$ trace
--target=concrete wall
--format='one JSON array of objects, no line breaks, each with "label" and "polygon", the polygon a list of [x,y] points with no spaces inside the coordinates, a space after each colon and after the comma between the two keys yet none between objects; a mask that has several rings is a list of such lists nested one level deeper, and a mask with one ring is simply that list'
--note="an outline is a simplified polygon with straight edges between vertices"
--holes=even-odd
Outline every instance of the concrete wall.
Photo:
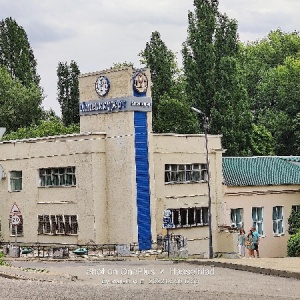
[{"label": "concrete wall", "polygon": [[[206,182],[196,183],[185,183],[171,184],[165,183],[165,164],[188,164],[195,163],[206,164],[205,139],[204,135],[179,135],[163,134],[157,135],[153,135],[154,153],[155,177],[155,198],[156,208],[155,212],[156,228],[156,234],[166,234],[166,230],[162,229],[163,223],[162,221],[164,209],[170,209],[196,207],[208,207],[208,186]],[[212,221],[213,237],[216,236],[217,229],[216,218],[216,203],[222,200],[218,198],[222,195],[221,157],[222,153],[220,136],[213,136],[209,135],[208,148],[210,165],[211,185],[212,215]],[[201,227],[190,227],[169,229],[170,233],[177,235],[182,235],[188,238],[188,248],[189,254],[205,254],[207,257],[208,247],[208,225]],[[214,238],[213,244],[216,243]]]},{"label": "concrete wall", "polygon": [[[0,190],[2,233],[4,240],[15,240],[9,234],[9,214],[14,202],[18,205],[23,217],[24,237],[18,237],[18,241],[29,242],[53,242],[76,243],[86,243],[91,239],[99,243],[107,242],[108,233],[106,224],[107,220],[106,212],[107,208],[106,195],[106,178],[105,135],[101,134],[78,135],[65,136],[6,142],[0,143],[0,162],[6,175],[0,182]],[[79,230],[78,235],[66,236],[37,235],[38,223],[38,215],[59,215],[63,214],[70,215],[78,215]],[[56,187],[41,187],[39,183],[39,168],[67,167],[76,166],[76,186]],[[23,187],[20,192],[10,192],[10,171],[22,171],[22,181]]]}]

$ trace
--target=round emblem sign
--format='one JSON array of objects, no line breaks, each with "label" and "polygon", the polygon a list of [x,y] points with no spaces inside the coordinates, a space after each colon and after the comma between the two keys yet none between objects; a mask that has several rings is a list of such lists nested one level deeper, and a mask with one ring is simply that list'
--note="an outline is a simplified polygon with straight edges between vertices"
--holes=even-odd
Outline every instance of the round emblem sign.
[{"label": "round emblem sign", "polygon": [[133,82],[133,86],[136,92],[141,93],[145,93],[147,90],[148,84],[148,80],[146,74],[142,72],[137,72],[135,76],[134,77]]},{"label": "round emblem sign", "polygon": [[95,85],[95,89],[98,95],[102,97],[108,94],[110,88],[110,84],[109,79],[105,76],[101,76],[96,80]]}]

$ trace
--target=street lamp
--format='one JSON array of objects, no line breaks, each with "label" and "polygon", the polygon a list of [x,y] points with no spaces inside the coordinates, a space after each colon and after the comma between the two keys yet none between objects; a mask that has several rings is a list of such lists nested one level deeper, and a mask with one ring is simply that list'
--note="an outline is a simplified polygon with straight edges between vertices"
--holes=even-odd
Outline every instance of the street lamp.
[{"label": "street lamp", "polygon": [[191,108],[192,110],[202,116],[204,123],[205,142],[206,152],[206,156],[207,174],[208,194],[208,213],[209,233],[209,258],[212,259],[213,257],[212,234],[212,227],[211,206],[211,200],[210,181],[209,161],[208,152],[208,125],[209,127],[208,121],[208,117],[200,110],[196,108],[192,107]]}]

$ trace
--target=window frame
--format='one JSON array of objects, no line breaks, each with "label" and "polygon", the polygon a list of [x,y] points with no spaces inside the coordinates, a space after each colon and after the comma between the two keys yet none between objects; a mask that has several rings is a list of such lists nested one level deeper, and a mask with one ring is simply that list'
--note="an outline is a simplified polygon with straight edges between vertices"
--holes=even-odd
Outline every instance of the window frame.
[{"label": "window frame", "polygon": [[292,213],[293,211],[296,212],[300,211],[300,204],[296,205],[292,205]]},{"label": "window frame", "polygon": [[[264,221],[263,223],[264,217],[264,207],[252,207],[252,227],[256,228],[256,229],[260,236],[263,236],[264,230]],[[255,208],[256,212],[257,220],[254,220],[253,217],[253,211]],[[259,220],[258,208],[259,209],[261,209],[261,220]],[[260,224],[261,224],[261,226],[257,225]]]},{"label": "window frame", "polygon": [[[197,227],[201,227],[208,226],[208,207],[189,207],[185,208],[176,208],[174,209],[170,208],[171,214],[171,223],[173,223],[176,229],[177,228],[184,228]],[[204,215],[207,214],[207,216]]]},{"label": "window frame", "polygon": [[[10,174],[10,189],[8,189],[12,192],[18,192],[22,191],[23,187],[23,181],[22,176],[23,178],[23,174],[22,170],[13,170],[9,172]],[[16,173],[19,173],[18,176],[16,176]],[[20,187],[19,189],[15,187]]]},{"label": "window frame", "polygon": [[165,164],[164,175],[164,180],[165,184],[181,184],[192,183],[207,182],[208,178],[207,169],[207,165],[203,163],[192,163],[188,164]]},{"label": "window frame", "polygon": [[78,219],[78,215],[63,215],[60,214],[56,215],[38,215],[38,235],[78,235],[79,233]]},{"label": "window frame", "polygon": [[76,185],[76,167],[74,166],[69,166],[67,167],[57,167],[45,168],[41,168],[38,170],[39,182],[39,187],[75,187]]},{"label": "window frame", "polygon": [[[244,209],[242,208],[231,208],[230,211],[230,216],[231,226],[236,228],[239,229],[243,229],[244,227]],[[237,212],[241,212],[240,215],[240,222],[237,222]],[[234,219],[233,217],[234,215]],[[232,226],[233,225],[235,226]]]},{"label": "window frame", "polygon": [[[285,234],[284,231],[284,206],[273,206],[272,213],[273,231],[273,235],[276,236],[283,236]],[[280,207],[281,211],[281,218],[278,218],[274,219],[274,210],[275,208],[277,211],[275,213],[278,214],[278,210]],[[277,224],[281,223],[281,232],[279,232],[278,228],[279,225]],[[277,230],[275,233],[274,229],[274,224],[276,224]]]}]

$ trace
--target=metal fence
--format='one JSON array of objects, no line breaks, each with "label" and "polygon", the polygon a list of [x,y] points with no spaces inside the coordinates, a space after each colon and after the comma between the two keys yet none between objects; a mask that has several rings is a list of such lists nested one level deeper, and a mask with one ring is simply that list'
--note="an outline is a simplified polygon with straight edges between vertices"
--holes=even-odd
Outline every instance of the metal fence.
[{"label": "metal fence", "polygon": [[[22,256],[28,257],[47,258],[65,258],[69,257],[92,256],[127,256],[140,253],[138,243],[132,243],[128,245],[122,244],[73,244],[51,243],[22,243],[0,242],[0,246],[4,254],[10,255],[12,253],[18,253]],[[15,254],[10,256],[16,256]],[[18,248],[18,251],[15,249]]]}]

